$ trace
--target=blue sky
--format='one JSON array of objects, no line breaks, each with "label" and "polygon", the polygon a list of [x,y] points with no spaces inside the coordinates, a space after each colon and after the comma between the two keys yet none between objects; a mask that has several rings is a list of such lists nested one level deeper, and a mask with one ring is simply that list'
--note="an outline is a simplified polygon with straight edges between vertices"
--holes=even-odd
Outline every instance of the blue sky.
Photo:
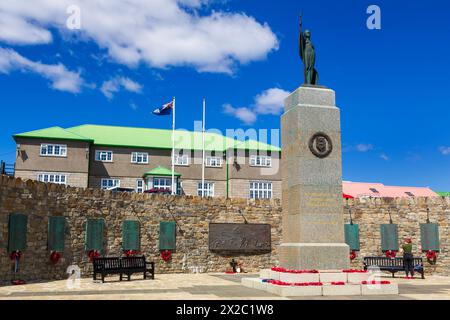
[{"label": "blue sky", "polygon": [[[450,25],[448,1],[380,1],[348,0],[334,1],[248,0],[244,1],[160,0],[147,1],[146,7],[133,6],[133,0],[126,9],[115,0],[106,8],[97,7],[94,1],[37,1],[23,8],[24,0],[0,4],[0,105],[2,117],[0,135],[0,158],[13,163],[16,149],[11,134],[53,126],[69,127],[85,123],[141,127],[170,128],[171,119],[151,116],[149,112],[177,96],[177,126],[192,130],[194,121],[201,120],[201,102],[205,95],[208,104],[207,127],[220,129],[237,128],[277,129],[280,125],[281,99],[284,93],[294,91],[303,81],[297,46],[299,11],[304,10],[304,26],[312,30],[312,37],[317,53],[317,67],[321,84],[335,90],[342,115],[343,165],[345,180],[379,182],[392,185],[429,186],[435,190],[450,190],[450,131],[447,123],[450,116]],[[63,26],[67,18],[64,5],[79,4],[81,16],[81,30],[69,30]],[[366,27],[367,7],[373,3],[381,8],[381,30],[370,30]]]}]

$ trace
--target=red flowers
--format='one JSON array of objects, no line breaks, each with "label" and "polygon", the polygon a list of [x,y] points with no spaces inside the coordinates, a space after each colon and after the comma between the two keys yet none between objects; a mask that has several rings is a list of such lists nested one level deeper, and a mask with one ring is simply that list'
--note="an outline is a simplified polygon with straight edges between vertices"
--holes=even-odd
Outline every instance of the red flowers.
[{"label": "red flowers", "polygon": [[60,253],[56,251],[52,251],[50,255],[50,260],[52,263],[53,264],[57,264],[61,257],[62,257],[61,253]]},{"label": "red flowers", "polygon": [[387,285],[392,283],[388,281],[387,281],[362,281],[361,284],[366,285]]},{"label": "red flowers", "polygon": [[296,274],[302,274],[306,273],[313,274],[319,273],[319,271],[315,270],[292,270],[279,267],[273,267],[271,270],[275,272],[289,273]]},{"label": "red flowers", "polygon": [[392,259],[396,257],[397,253],[398,252],[393,250],[389,250],[385,252],[385,254],[387,258],[391,258]]},{"label": "red flowers", "polygon": [[321,286],[324,285],[320,282],[301,283],[289,283],[277,280],[270,280],[266,282],[274,285],[285,286]]},{"label": "red flowers", "polygon": [[345,282],[332,282],[331,285],[338,286],[344,286],[345,284]]},{"label": "red flowers", "polygon": [[20,260],[22,254],[21,251],[15,251],[10,254],[10,259],[13,261]]},{"label": "red flowers", "polygon": [[136,250],[125,250],[124,253],[125,256],[128,257],[132,257],[138,254],[138,251]]},{"label": "red flowers", "polygon": [[100,255],[100,253],[96,250],[92,250],[88,252],[89,262],[92,262],[94,258],[98,258]]},{"label": "red flowers", "polygon": [[172,257],[172,252],[169,250],[162,250],[161,253],[161,258],[166,262],[170,261]]},{"label": "red flowers", "polygon": [[428,250],[426,253],[426,257],[429,263],[432,265],[436,264],[437,256],[438,253],[437,252],[432,250]]},{"label": "red flowers", "polygon": [[355,260],[357,256],[356,250],[355,252],[354,250],[350,252],[350,256],[349,257],[351,261]]},{"label": "red flowers", "polygon": [[342,272],[347,273],[366,273],[369,271],[365,270],[358,270],[351,269],[347,270],[343,270]]}]

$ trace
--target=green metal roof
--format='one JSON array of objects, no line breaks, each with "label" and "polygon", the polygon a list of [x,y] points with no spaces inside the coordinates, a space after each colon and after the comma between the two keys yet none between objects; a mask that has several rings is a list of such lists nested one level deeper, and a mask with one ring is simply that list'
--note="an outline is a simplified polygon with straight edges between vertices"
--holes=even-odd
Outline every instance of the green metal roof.
[{"label": "green metal roof", "polygon": [[48,139],[67,140],[86,141],[93,142],[93,140],[89,138],[84,137],[68,131],[60,127],[50,127],[52,128],[43,129],[14,135],[13,138],[33,138]]},{"label": "green metal roof", "polygon": [[448,197],[450,197],[450,192],[436,192],[439,196]]},{"label": "green metal roof", "polygon": [[[171,170],[161,166],[158,167],[144,174],[144,178],[146,176],[172,176],[172,172]],[[177,177],[179,177],[182,175],[176,172],[173,174]]]},{"label": "green metal roof", "polygon": [[[92,125],[82,125],[65,129],[56,127],[13,135],[16,138],[32,138],[53,139],[74,140],[91,141],[96,145],[116,147],[144,148],[157,149],[172,149],[172,130],[110,126]],[[229,149],[241,149],[280,152],[281,148],[264,143],[252,140],[242,141],[220,135],[221,134],[207,132],[205,135],[205,150],[212,151],[225,151]],[[179,130],[175,132],[176,149],[202,150],[202,133]]]}]

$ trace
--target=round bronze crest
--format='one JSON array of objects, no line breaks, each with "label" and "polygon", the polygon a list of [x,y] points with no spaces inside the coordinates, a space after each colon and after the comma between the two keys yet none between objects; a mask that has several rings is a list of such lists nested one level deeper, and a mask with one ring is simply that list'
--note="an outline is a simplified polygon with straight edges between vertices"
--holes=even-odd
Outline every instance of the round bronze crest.
[{"label": "round bronze crest", "polygon": [[332,141],[331,140],[329,136],[324,133],[318,132],[320,133],[316,133],[310,140],[309,143],[309,147],[312,153],[317,157],[322,159],[328,157],[331,153],[333,149]]}]

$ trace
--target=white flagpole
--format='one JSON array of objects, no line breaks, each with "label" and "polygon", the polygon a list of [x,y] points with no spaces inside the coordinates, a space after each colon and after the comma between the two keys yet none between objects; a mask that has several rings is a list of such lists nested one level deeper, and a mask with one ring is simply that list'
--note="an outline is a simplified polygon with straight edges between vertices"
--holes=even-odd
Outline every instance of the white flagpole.
[{"label": "white flagpole", "polygon": [[172,195],[175,195],[176,193],[175,174],[175,139],[176,115],[176,99],[174,96],[173,101],[173,114],[172,133]]},{"label": "white flagpole", "polygon": [[206,127],[205,123],[206,113],[206,100],[204,97],[203,102],[203,118],[202,122],[203,126],[202,133],[202,198],[205,197],[205,135]]}]

